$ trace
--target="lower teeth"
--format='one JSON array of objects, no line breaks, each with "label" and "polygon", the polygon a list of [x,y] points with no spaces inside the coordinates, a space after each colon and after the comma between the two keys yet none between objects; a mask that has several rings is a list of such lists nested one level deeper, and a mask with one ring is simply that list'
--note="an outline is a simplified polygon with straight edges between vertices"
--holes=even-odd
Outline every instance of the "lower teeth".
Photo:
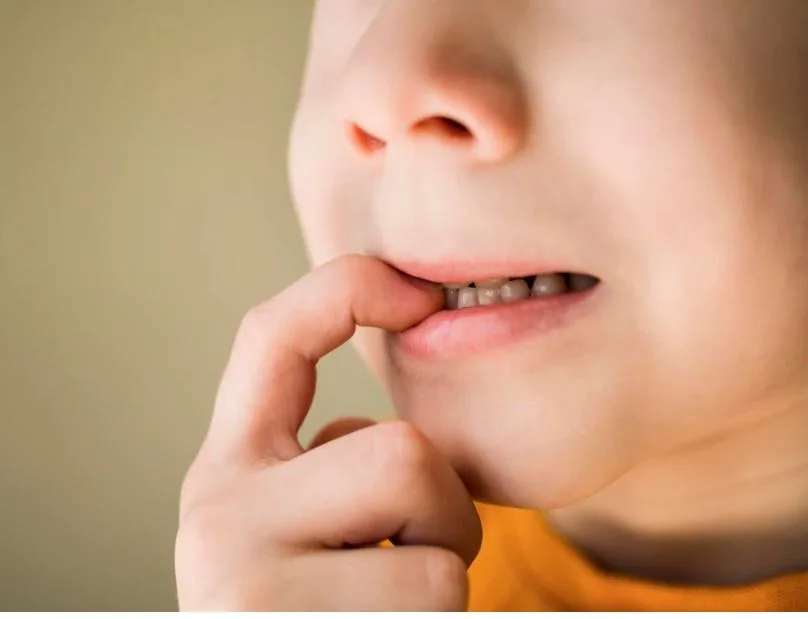
[{"label": "lower teeth", "polygon": [[501,280],[488,280],[469,285],[449,284],[444,288],[445,298],[445,308],[450,309],[460,309],[519,301],[531,297],[543,297],[559,295],[569,292],[579,292],[589,289],[598,283],[598,279],[592,276],[583,274],[568,274],[552,273],[539,275],[525,279]]}]

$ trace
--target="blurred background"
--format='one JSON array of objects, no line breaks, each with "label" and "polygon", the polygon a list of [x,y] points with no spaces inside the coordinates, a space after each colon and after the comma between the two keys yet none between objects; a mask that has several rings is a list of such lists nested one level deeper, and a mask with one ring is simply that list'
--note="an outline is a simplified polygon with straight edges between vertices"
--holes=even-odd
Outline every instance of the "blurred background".
[{"label": "blurred background", "polygon": [[[308,267],[288,194],[285,162],[287,137],[303,66],[311,2],[307,0],[0,0],[0,610],[175,610],[173,551],[180,483],[206,429],[215,391],[242,313],[303,274]],[[318,396],[301,436],[305,441],[325,420],[338,415],[386,413],[390,405],[348,346],[323,361]]]}]

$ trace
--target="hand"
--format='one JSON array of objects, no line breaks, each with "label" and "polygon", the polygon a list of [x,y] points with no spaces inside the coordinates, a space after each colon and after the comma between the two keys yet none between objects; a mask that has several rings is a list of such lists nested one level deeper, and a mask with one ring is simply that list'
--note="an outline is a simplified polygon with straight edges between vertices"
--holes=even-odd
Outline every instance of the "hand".
[{"label": "hand", "polygon": [[[358,324],[396,332],[418,323],[441,305],[440,291],[421,286],[376,259],[349,255],[318,268],[270,300],[252,309],[243,319],[218,391],[209,431],[183,483],[175,559],[180,610],[389,610],[465,610],[467,591],[466,569],[479,550],[482,531],[473,502],[453,468],[413,426],[402,422],[372,424],[344,435],[348,423],[336,424],[320,435],[331,440],[305,452],[295,438],[314,396],[317,360],[351,338]],[[377,547],[379,541],[394,540],[394,548]]]}]

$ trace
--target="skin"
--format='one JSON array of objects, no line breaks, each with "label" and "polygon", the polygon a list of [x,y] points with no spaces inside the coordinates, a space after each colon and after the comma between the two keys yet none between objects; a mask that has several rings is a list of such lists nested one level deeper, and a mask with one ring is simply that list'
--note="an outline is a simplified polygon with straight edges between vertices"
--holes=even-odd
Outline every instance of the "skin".
[{"label": "skin", "polygon": [[[421,433],[407,423],[378,424],[354,420],[341,421],[325,429],[306,452],[295,438],[313,398],[317,360],[350,338],[358,324],[396,331],[414,325],[441,303],[438,291],[419,287],[384,264],[368,258],[350,256],[318,269],[270,300],[252,309],[243,319],[217,395],[210,430],[183,483],[175,559],[180,610],[281,611],[378,610],[403,611],[464,609],[467,597],[466,568],[478,553],[482,531],[472,500],[456,472]],[[388,538],[401,545],[391,550],[371,546]]]},{"label": "skin", "polygon": [[[290,144],[291,188],[316,274],[325,267],[336,277],[309,280],[294,294],[269,302],[283,317],[249,321],[259,334],[252,344],[243,336],[232,357],[222,388],[234,380],[251,398],[284,389],[260,406],[232,399],[235,420],[225,417],[211,425],[211,437],[249,430],[271,442],[295,477],[284,489],[260,490],[264,502],[294,503],[307,475],[310,480],[326,474],[308,461],[292,437],[309,401],[314,379],[309,368],[305,379],[277,359],[343,319],[341,338],[359,307],[382,306],[403,320],[382,325],[385,314],[364,314],[353,343],[392,395],[403,433],[419,437],[431,465],[419,469],[424,484],[448,467],[474,499],[546,511],[552,523],[604,567],[639,576],[691,583],[741,583],[808,568],[808,6],[800,0],[320,0],[312,24],[311,49]],[[489,262],[511,260],[568,265],[601,278],[594,311],[568,327],[474,357],[427,361],[402,353],[391,333],[435,310],[409,313],[409,293],[390,300],[391,291],[368,275],[380,262]],[[254,486],[233,492],[227,474],[217,474],[217,459],[201,455],[190,476],[191,497],[224,478],[227,492],[210,494],[206,504],[214,513],[244,512],[243,504],[263,504]],[[336,430],[328,447],[329,466],[351,468],[350,441],[374,441],[378,426],[346,435]],[[349,475],[340,478],[344,510],[379,509],[373,496]],[[247,577],[260,561],[239,557],[181,524],[210,561],[225,553]],[[331,608],[365,599],[348,580],[333,589]],[[295,314],[311,305],[323,322],[311,321],[312,334]],[[395,593],[382,577],[380,589],[392,596],[368,604],[392,608]],[[226,591],[236,579],[209,580]],[[277,564],[283,556],[267,552],[263,560]],[[379,259],[334,258],[356,253]],[[193,566],[177,570],[194,580]],[[305,598],[283,598],[285,608]]]}]

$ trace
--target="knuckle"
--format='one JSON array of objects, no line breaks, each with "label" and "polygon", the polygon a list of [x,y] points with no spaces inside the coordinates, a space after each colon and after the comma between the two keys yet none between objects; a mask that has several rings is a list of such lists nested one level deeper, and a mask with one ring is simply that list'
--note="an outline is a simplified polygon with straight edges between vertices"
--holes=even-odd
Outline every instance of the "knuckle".
[{"label": "knuckle", "polygon": [[258,336],[266,331],[268,322],[268,315],[273,304],[273,298],[261,304],[253,306],[245,312],[242,318],[237,331],[237,340],[249,342],[258,339]]},{"label": "knuckle", "polygon": [[206,564],[219,545],[228,530],[227,522],[222,511],[208,506],[201,506],[188,513],[182,518],[175,540],[175,556],[179,572],[183,568],[195,570]]},{"label": "knuckle", "polygon": [[230,487],[226,481],[233,476],[229,469],[213,463],[206,455],[207,439],[199,449],[196,455],[186,471],[181,483],[179,495],[180,519],[198,505],[206,503],[210,497],[223,487]]},{"label": "knuckle", "polygon": [[180,492],[180,505],[178,537],[183,545],[198,546],[210,546],[221,542],[224,535],[226,541],[235,519],[240,517],[243,511],[238,507],[249,500],[253,489],[232,471],[218,467],[207,466],[200,454],[185,475]]},{"label": "knuckle", "polygon": [[189,467],[182,481],[179,496],[179,512],[181,521],[200,501],[202,497],[205,493],[208,486],[205,482],[205,475],[200,472],[199,459],[198,455],[196,461]]},{"label": "knuckle", "polygon": [[380,463],[381,472],[385,475],[385,479],[402,484],[410,484],[422,479],[429,469],[431,458],[431,450],[427,439],[410,423],[399,421],[379,424],[373,447],[375,454],[375,460]]},{"label": "knuckle", "polygon": [[197,484],[193,474],[189,471],[185,476],[180,487],[179,500],[179,512],[181,518],[190,511],[198,495]]},{"label": "knuckle", "polygon": [[465,610],[468,599],[468,578],[465,564],[460,557],[451,551],[440,548],[435,548],[425,555],[425,561],[424,572],[431,601],[437,611],[454,611]]},{"label": "knuckle", "polygon": [[289,314],[277,297],[273,297],[262,303],[252,307],[243,315],[235,335],[232,356],[245,356],[254,360],[262,357],[268,344],[276,340],[289,318]]}]

